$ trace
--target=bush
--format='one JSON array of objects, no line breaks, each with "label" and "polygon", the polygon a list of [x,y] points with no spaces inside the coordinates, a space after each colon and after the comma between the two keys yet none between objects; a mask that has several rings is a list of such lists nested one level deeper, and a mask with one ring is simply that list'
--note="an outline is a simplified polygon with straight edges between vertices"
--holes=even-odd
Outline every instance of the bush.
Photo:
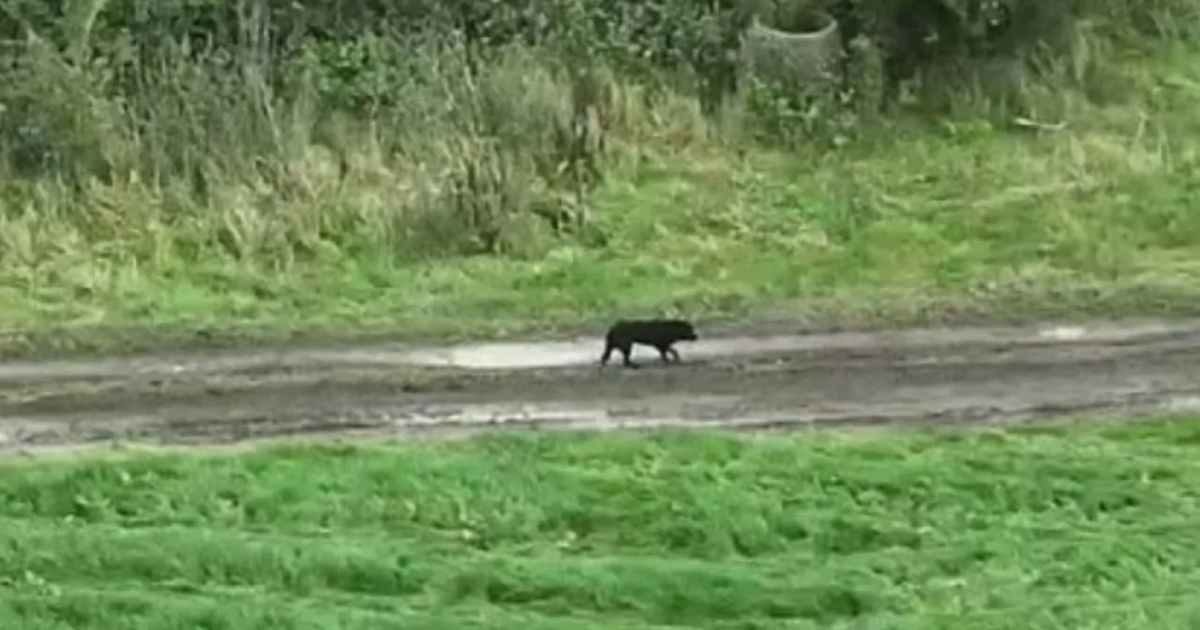
[{"label": "bush", "polygon": [[[117,244],[108,255],[152,261],[168,257],[197,260],[214,255],[271,268],[320,257],[370,255],[390,260],[454,253],[522,253],[552,238],[604,239],[585,224],[587,195],[621,151],[621,138],[647,132],[642,118],[688,84],[712,112],[736,84],[735,58],[741,29],[761,6],[750,0],[670,0],[599,2],[594,0],[349,2],[118,0],[65,3],[22,0],[0,15],[0,37],[15,43],[0,52],[5,80],[0,87],[0,202],[10,235],[0,246],[0,258],[35,255],[33,242]],[[838,95],[815,114],[780,95],[752,96],[750,108],[764,124],[782,124],[785,132],[848,139],[878,99],[879,52],[870,39],[881,31],[891,0],[828,0],[842,20],[860,20],[869,53],[851,57],[849,94]],[[1113,30],[1157,37],[1175,36],[1198,22],[1195,4],[1178,0],[1039,3],[1035,0],[1012,0],[1011,20],[1046,24],[1075,10],[1100,18]],[[995,39],[1012,55],[1030,48],[1013,35],[1038,30],[1014,27]]]}]

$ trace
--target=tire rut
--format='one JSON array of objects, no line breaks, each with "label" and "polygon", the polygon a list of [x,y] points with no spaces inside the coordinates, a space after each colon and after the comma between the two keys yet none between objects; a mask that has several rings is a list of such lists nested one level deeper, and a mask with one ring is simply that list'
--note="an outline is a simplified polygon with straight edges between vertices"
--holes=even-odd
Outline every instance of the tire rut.
[{"label": "tire rut", "polygon": [[[1190,411],[1200,406],[1200,324],[1175,322],[1123,327],[1112,324],[1077,328],[965,329],[794,336],[718,338],[685,350],[683,364],[663,366],[652,361],[641,371],[593,366],[595,343],[491,344],[444,349],[376,348],[276,350],[235,355],[197,355],[83,362],[25,362],[0,365],[0,452],[11,453],[136,441],[163,444],[227,444],[281,436],[457,434],[489,430],[588,430],[713,428],[760,430],[806,427],[849,427],[923,424],[958,425],[1084,413],[1100,415]],[[462,365],[429,365],[429,357],[458,356]],[[521,368],[505,367],[505,352],[520,353]]]}]

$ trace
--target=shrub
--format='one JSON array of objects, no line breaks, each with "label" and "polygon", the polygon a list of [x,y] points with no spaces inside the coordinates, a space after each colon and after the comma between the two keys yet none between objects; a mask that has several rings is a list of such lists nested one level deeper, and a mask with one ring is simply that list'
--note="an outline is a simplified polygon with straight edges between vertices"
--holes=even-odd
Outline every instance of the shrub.
[{"label": "shrub", "polygon": [[[358,1],[96,0],[69,3],[20,0],[0,14],[0,67],[6,75],[0,89],[0,206],[12,223],[3,256],[27,256],[37,238],[66,243],[126,243],[103,255],[194,260],[215,256],[272,268],[322,256],[373,256],[387,260],[452,253],[520,253],[549,238],[604,239],[585,224],[587,196],[620,152],[619,136],[647,132],[640,116],[671,99],[699,97],[711,113],[736,85],[740,29],[765,5],[755,0],[616,0],[453,0]],[[844,90],[819,103],[751,88],[747,109],[777,138],[847,140],[874,114],[879,100],[881,33],[894,0],[828,0],[827,8],[863,32],[847,63]],[[1014,27],[994,36],[996,47],[1016,56],[1034,48],[1021,34],[1045,38],[1066,15],[1089,14],[1108,30],[1128,38],[1181,36],[1197,22],[1197,7],[1183,0],[1097,0],[1093,2],[1010,0]]]}]

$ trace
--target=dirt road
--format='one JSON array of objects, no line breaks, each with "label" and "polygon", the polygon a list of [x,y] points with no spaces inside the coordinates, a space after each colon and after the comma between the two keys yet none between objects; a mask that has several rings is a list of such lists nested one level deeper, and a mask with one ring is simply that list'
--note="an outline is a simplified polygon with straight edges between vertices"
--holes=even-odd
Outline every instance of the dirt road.
[{"label": "dirt road", "polygon": [[0,452],[15,453],[133,441],[182,444],[219,443],[298,434],[459,432],[483,429],[713,427],[769,428],[798,426],[976,422],[1049,415],[1200,410],[1200,321],[1142,322],[1053,327],[923,330],[871,333],[747,335],[708,337],[694,344],[680,344],[683,364],[660,365],[653,351],[636,353],[645,369],[597,368],[601,342],[594,338],[559,342],[488,344],[429,349],[379,343],[369,347],[318,348],[86,361],[0,363]]}]

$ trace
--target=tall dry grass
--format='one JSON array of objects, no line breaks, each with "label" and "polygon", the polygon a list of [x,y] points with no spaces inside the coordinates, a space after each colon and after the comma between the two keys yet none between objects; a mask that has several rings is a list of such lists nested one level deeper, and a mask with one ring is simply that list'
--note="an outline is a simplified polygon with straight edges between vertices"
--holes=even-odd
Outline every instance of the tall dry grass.
[{"label": "tall dry grass", "polygon": [[[241,14],[232,28],[244,34],[237,46],[205,50],[183,37],[142,54],[120,37],[96,46],[90,29],[106,6],[100,0],[74,4],[62,22],[63,38],[54,43],[29,30],[24,40],[6,42],[0,102],[0,284],[21,295],[50,291],[82,297],[105,291],[117,275],[219,263],[251,274],[367,260],[396,264],[451,255],[534,256],[563,239],[600,247],[607,238],[588,221],[589,194],[618,164],[647,152],[686,152],[696,147],[732,146],[753,151],[763,138],[799,128],[798,142],[820,134],[862,139],[887,130],[831,105],[834,115],[803,119],[777,99],[729,98],[714,114],[700,105],[705,79],[695,69],[663,68],[631,72],[625,58],[558,42],[512,43],[483,50],[453,33],[422,37],[363,36],[350,40],[308,41],[284,61],[274,54],[262,14]],[[1082,94],[1094,99],[1120,98],[1126,52],[1117,41],[1166,42],[1187,40],[1198,9],[1184,0],[1091,2],[1077,46],[1039,75],[1023,72],[942,103],[942,113],[1042,114],[1052,119]],[[1008,75],[975,70],[969,82]]]}]

